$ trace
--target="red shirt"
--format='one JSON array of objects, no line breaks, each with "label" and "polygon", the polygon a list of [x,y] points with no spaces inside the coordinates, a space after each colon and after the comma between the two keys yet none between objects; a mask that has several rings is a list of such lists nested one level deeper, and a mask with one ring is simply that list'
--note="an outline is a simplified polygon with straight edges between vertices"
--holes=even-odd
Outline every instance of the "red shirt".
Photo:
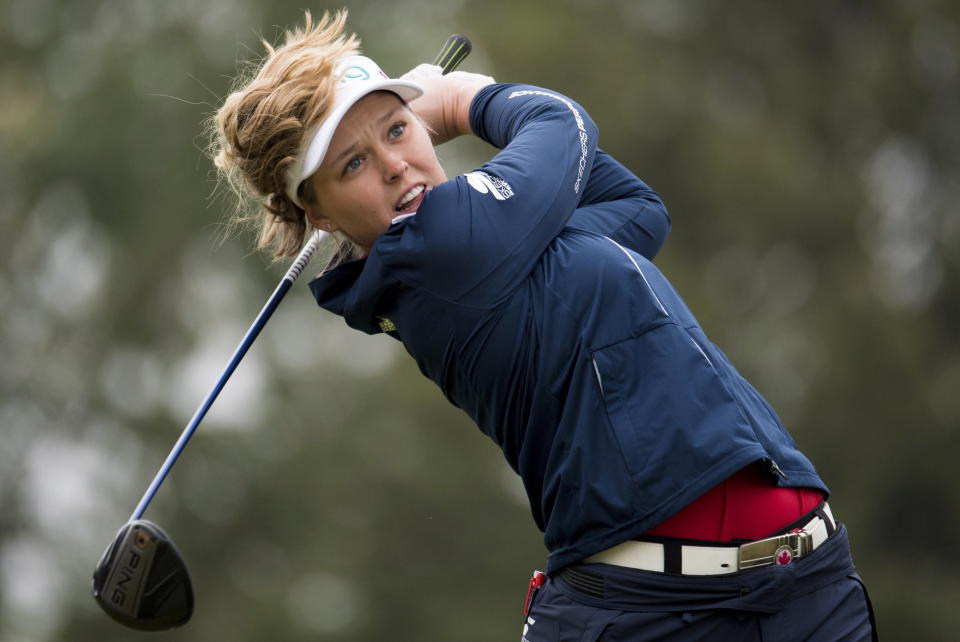
[{"label": "red shirt", "polygon": [[776,486],[768,473],[759,465],[753,465],[741,470],[647,533],[654,536],[717,541],[729,541],[737,539],[761,539],[769,536],[814,509],[825,497],[820,490],[808,488],[784,488]]}]

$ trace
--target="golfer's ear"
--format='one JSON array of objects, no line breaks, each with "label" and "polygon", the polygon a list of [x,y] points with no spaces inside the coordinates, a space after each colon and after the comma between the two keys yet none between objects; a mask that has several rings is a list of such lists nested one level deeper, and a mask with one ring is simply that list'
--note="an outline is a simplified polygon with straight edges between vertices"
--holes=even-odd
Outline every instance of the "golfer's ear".
[{"label": "golfer's ear", "polygon": [[338,229],[331,219],[319,213],[318,208],[314,205],[310,204],[306,204],[305,213],[306,220],[313,228],[332,233]]}]

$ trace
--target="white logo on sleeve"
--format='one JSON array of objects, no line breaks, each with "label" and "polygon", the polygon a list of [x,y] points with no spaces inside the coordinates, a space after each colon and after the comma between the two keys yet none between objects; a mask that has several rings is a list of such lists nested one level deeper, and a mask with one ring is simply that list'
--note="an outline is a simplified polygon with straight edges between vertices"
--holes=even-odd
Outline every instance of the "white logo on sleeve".
[{"label": "white logo on sleeve", "polygon": [[475,171],[465,175],[469,185],[481,194],[491,193],[498,200],[504,200],[514,195],[514,193],[510,185],[503,179],[482,171]]}]

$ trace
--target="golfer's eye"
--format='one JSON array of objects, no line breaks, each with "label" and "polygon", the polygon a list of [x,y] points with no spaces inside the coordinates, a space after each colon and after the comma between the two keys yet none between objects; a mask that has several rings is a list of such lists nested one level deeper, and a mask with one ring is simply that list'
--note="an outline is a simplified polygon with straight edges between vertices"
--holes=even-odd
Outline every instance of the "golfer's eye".
[{"label": "golfer's eye", "polygon": [[362,164],[362,159],[358,156],[359,157],[354,157],[347,162],[344,168],[344,173],[352,172],[358,170]]},{"label": "golfer's eye", "polygon": [[389,138],[393,139],[398,138],[403,135],[407,124],[401,121],[396,123],[392,125],[389,131]]}]

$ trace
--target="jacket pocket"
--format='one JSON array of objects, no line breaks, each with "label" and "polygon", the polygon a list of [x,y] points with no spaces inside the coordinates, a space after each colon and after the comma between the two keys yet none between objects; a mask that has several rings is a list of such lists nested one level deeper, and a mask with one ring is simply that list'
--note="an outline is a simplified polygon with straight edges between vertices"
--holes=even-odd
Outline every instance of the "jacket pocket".
[{"label": "jacket pocket", "polygon": [[684,482],[686,475],[702,470],[728,453],[749,444],[752,432],[745,425],[742,412],[706,353],[684,329],[669,321],[652,328],[640,335],[597,350],[592,354],[610,424],[628,469],[637,481],[643,482],[645,494],[657,496]]}]

